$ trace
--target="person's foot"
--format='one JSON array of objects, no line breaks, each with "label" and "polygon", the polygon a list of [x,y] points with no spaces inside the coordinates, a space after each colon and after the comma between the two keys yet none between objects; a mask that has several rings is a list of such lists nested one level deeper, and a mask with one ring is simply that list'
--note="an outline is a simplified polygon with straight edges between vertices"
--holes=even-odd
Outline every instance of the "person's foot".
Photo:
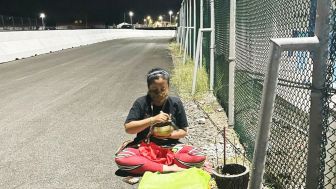
[{"label": "person's foot", "polygon": [[178,167],[178,166],[174,164],[174,165],[169,166],[165,165],[163,167],[163,172],[177,172],[185,170],[185,168]]}]

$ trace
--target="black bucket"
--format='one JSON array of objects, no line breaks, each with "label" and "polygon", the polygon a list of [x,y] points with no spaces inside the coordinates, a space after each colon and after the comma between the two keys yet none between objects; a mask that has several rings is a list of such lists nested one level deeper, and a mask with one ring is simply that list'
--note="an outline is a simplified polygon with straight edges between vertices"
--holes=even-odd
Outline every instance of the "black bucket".
[{"label": "black bucket", "polygon": [[242,165],[236,164],[227,164],[224,166],[220,166],[216,167],[215,171],[213,172],[218,189],[247,189],[249,180],[249,168]]}]

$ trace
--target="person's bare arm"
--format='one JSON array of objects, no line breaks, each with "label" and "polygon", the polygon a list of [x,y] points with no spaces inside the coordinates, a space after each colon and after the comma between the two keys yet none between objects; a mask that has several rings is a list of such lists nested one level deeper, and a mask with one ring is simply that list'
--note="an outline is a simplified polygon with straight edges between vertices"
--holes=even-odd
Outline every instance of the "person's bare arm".
[{"label": "person's bare arm", "polygon": [[169,137],[169,138],[173,139],[177,139],[184,138],[187,134],[187,129],[185,128],[186,129],[182,129],[174,130]]},{"label": "person's bare arm", "polygon": [[171,117],[167,114],[162,112],[161,113],[153,117],[148,118],[141,120],[136,121],[132,121],[124,125],[126,133],[131,134],[135,134],[140,132],[153,125],[157,123],[163,123],[167,122],[170,118]]}]

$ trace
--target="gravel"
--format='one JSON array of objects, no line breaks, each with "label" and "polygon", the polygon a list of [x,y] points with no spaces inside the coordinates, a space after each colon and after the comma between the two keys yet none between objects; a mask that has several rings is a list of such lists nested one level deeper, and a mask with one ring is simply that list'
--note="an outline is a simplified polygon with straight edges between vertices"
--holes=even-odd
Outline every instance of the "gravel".
[{"label": "gravel", "polygon": [[[244,154],[244,150],[236,134],[233,129],[229,127],[226,114],[224,110],[218,103],[215,97],[211,94],[207,94],[203,99],[196,101],[189,99],[181,98],[185,108],[188,120],[189,125],[188,130],[188,135],[185,137],[184,142],[190,144],[203,150],[207,157],[208,162],[214,167],[220,164],[221,166],[224,162],[224,143],[223,134],[224,127],[226,130],[226,160],[231,158],[238,159],[238,157]],[[206,108],[207,109],[207,113],[203,110]]]}]

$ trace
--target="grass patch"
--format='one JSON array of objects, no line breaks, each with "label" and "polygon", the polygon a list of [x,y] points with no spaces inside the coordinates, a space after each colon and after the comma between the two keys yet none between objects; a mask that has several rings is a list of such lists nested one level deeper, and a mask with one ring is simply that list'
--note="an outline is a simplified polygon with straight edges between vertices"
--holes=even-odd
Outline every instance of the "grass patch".
[{"label": "grass patch", "polygon": [[204,66],[198,70],[197,76],[196,89],[195,93],[193,96],[191,95],[192,89],[192,84],[194,64],[193,60],[189,57],[187,57],[186,62],[187,63],[183,64],[183,52],[182,50],[180,55],[180,49],[179,45],[175,42],[172,42],[169,46],[170,51],[173,58],[174,66],[173,70],[172,71],[172,76],[171,80],[173,85],[181,97],[184,98],[191,99],[189,98],[199,99],[203,98],[206,93],[208,92],[209,88],[209,81],[205,66]]}]

